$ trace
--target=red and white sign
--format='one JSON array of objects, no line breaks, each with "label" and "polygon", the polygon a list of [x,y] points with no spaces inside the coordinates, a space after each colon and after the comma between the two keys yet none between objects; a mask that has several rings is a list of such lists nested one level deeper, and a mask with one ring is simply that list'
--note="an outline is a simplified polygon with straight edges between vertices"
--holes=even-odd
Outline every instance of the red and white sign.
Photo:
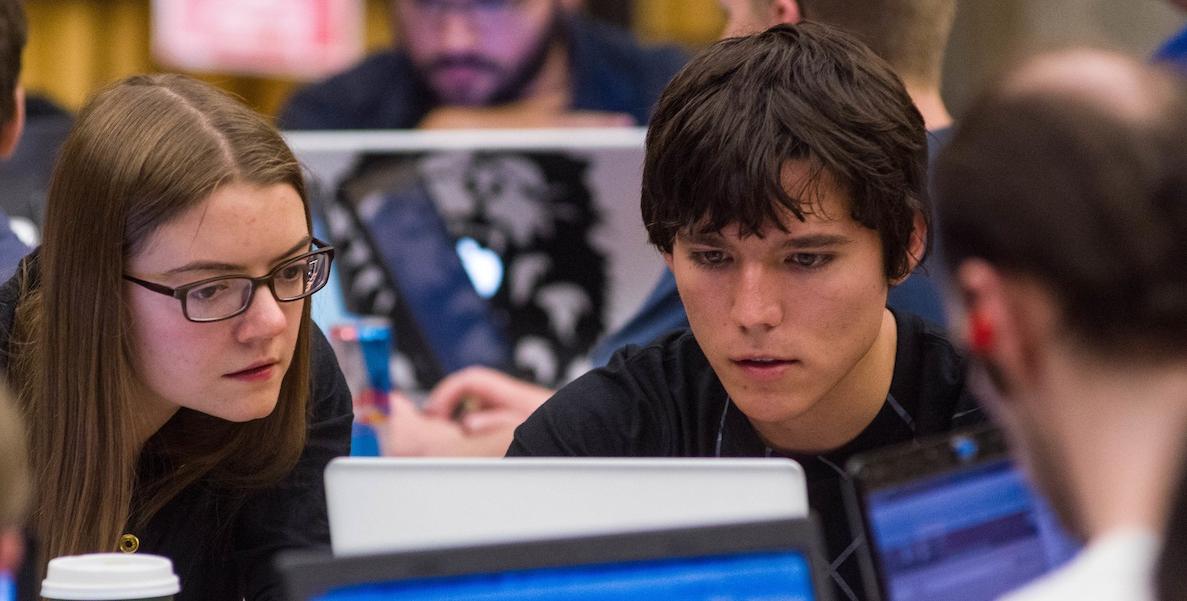
[{"label": "red and white sign", "polygon": [[215,72],[292,77],[308,79],[321,77],[348,67],[359,59],[363,52],[364,0],[152,0],[152,39],[154,58],[164,66],[196,72]]}]

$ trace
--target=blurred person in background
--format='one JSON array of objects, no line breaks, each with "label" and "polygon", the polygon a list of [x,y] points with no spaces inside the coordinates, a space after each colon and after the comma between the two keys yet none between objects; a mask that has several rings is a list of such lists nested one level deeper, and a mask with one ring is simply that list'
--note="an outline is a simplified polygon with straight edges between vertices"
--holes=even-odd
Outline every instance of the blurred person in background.
[{"label": "blurred person in background", "polygon": [[936,178],[941,235],[956,297],[953,322],[962,326],[974,360],[970,383],[1008,434],[1015,451],[1070,530],[1087,540],[1084,550],[1067,565],[1005,598],[1011,601],[1090,599],[1097,601],[1140,601],[1152,598],[1152,573],[1178,475],[1187,425],[1187,147],[1187,92],[1179,78],[1117,55],[1081,49],[1033,59],[975,103],[938,159]]},{"label": "blurred person in background", "polygon": [[[20,83],[21,55],[27,39],[27,27],[22,0],[0,0],[0,160],[7,159],[15,153],[25,122],[25,104],[24,91]],[[29,250],[13,231],[7,214],[0,210],[0,280],[5,280],[14,273],[20,260]]]},{"label": "blurred person in background", "polygon": [[294,93],[278,116],[283,129],[364,129],[617,126],[643,125],[662,88],[687,59],[676,47],[643,47],[627,32],[592,20],[567,7],[563,0],[393,0],[391,8],[398,47],[371,55],[351,69]]}]

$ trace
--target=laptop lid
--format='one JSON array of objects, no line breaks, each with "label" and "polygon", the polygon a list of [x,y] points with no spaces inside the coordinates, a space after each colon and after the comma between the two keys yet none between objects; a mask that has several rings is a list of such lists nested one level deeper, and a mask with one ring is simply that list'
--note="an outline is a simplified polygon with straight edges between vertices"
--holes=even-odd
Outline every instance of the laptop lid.
[{"label": "laptop lid", "polygon": [[1058,566],[1075,554],[1078,545],[1060,528],[1056,516],[1028,484],[1009,457],[1002,433],[997,428],[987,427],[947,435],[919,443],[854,457],[847,466],[852,482],[847,499],[854,524],[863,524],[868,543],[862,561],[868,599],[889,601],[993,600]]},{"label": "laptop lid", "polygon": [[325,478],[332,547],[336,556],[388,551],[509,542],[561,536],[577,536],[805,517],[809,513],[803,470],[789,459],[605,459],[567,458],[444,459],[351,457],[334,459],[326,469]]},{"label": "laptop lid", "polygon": [[818,533],[812,521],[801,519],[587,537],[561,538],[505,544],[338,558],[305,554],[282,556],[279,565],[291,601],[377,601],[391,599],[418,601],[475,598],[497,601],[505,599],[530,600],[588,601],[645,597],[654,601],[743,600],[829,601],[832,589],[824,582],[825,566]]},{"label": "laptop lid", "polygon": [[[408,275],[424,271],[401,230],[434,240],[430,247],[455,251],[451,260],[445,252],[430,252],[431,263],[445,265],[436,281],[458,291],[456,304],[468,307],[461,319],[488,340],[504,339],[506,347],[481,363],[507,362],[507,371],[552,387],[587,370],[587,354],[598,339],[622,325],[640,305],[664,268],[660,257],[649,244],[638,213],[645,129],[626,128],[603,130],[534,130],[402,132],[292,132],[287,137],[300,161],[308,168],[313,195],[331,241],[339,248],[335,263],[347,311],[392,316],[396,336],[398,385],[410,389],[427,389],[454,365],[476,362],[457,350],[462,336],[434,335],[434,330],[459,322],[439,294],[421,294]],[[420,206],[393,210],[409,200]],[[471,281],[459,278],[458,262]]]}]

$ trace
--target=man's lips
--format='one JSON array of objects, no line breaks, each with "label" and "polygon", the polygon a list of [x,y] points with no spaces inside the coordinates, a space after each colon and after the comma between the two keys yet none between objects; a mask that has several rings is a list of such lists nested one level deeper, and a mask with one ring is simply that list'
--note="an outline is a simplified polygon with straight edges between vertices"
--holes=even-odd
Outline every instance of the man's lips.
[{"label": "man's lips", "polygon": [[770,380],[779,378],[794,365],[798,364],[799,360],[782,358],[759,356],[742,356],[744,357],[731,358],[731,362],[743,372],[748,377],[759,380]]}]

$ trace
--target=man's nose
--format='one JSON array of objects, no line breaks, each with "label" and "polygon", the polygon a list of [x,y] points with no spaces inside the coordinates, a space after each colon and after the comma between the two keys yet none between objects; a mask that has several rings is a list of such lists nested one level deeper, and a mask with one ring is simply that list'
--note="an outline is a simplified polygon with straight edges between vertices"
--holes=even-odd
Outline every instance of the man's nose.
[{"label": "man's nose", "polygon": [[749,331],[765,331],[775,327],[781,323],[784,315],[781,294],[780,282],[763,266],[747,266],[740,270],[731,308],[731,317],[740,328]]},{"label": "man's nose", "polygon": [[441,47],[446,54],[452,54],[470,52],[475,48],[478,39],[477,28],[473,15],[469,10],[453,9],[444,12],[441,16],[439,31]]}]

